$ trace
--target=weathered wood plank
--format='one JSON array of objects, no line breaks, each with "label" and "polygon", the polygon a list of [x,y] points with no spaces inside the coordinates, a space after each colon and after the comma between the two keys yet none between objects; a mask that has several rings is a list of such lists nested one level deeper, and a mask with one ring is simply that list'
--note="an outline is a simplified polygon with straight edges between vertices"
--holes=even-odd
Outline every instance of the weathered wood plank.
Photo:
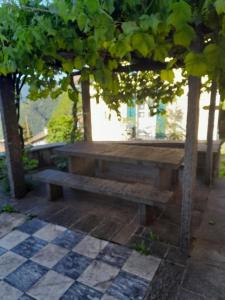
[{"label": "weathered wood plank", "polygon": [[208,121],[207,140],[207,145],[206,158],[205,165],[206,163],[205,172],[205,182],[208,186],[212,184],[213,176],[213,133],[214,129],[215,111],[216,103],[217,87],[217,83],[216,81],[212,81],[211,90],[210,103]]},{"label": "weathered wood plank", "polygon": [[90,100],[91,102],[90,89],[90,81],[89,79],[81,82],[82,96],[83,115],[84,134],[84,141],[91,142],[92,140],[92,131],[91,112],[91,105]]},{"label": "weathered wood plank", "polygon": [[55,201],[62,197],[63,195],[63,190],[62,186],[49,183],[47,186],[47,197],[49,201]]},{"label": "weathered wood plank", "polygon": [[69,160],[69,171],[70,173],[74,173],[80,175],[85,175],[94,176],[95,174],[95,169],[96,163],[95,159],[80,157],[70,157]]},{"label": "weathered wood plank", "polygon": [[190,249],[191,231],[192,207],[193,191],[195,183],[196,176],[197,154],[197,144],[198,130],[199,108],[199,104],[201,84],[201,79],[196,77],[190,76],[188,80],[189,85],[188,100],[188,112],[187,117],[186,138],[185,149],[184,166],[182,180],[182,201],[181,218],[180,241],[180,245],[182,253],[188,254]]},{"label": "weathered wood plank", "polygon": [[104,179],[72,174],[60,171],[54,170],[47,170],[39,172],[32,176],[38,180],[44,182],[51,185],[56,185],[64,186],[85,191],[115,197],[137,203],[140,203],[148,205],[155,205],[164,207],[164,206],[169,200],[172,196],[173,193],[169,191],[160,191],[151,185],[147,185],[138,183],[126,183]]},{"label": "weathered wood plank", "polygon": [[139,212],[138,210],[139,221],[140,225],[146,226],[147,214],[147,208],[145,204],[139,204]]},{"label": "weathered wood plank", "polygon": [[148,165],[160,167],[178,169],[183,161],[184,153],[184,149],[176,149],[156,147],[142,146],[131,145],[112,143],[111,144],[105,143],[100,143],[96,142],[88,143],[83,142],[64,146],[56,150],[58,154],[65,156],[75,156],[99,159],[111,161],[115,161],[123,163],[129,163],[137,165]]}]

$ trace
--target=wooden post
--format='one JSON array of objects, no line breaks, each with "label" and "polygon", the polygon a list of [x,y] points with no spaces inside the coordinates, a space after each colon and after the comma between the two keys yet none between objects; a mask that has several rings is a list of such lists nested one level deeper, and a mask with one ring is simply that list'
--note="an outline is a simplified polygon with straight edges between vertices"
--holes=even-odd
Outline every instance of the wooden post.
[{"label": "wooden post", "polygon": [[90,92],[90,83],[89,79],[81,82],[82,95],[83,113],[83,117],[84,135],[84,141],[91,142],[92,140],[92,132],[91,113],[91,106],[90,99],[91,101]]},{"label": "wooden post", "polygon": [[[222,109],[224,108],[220,108],[219,113],[218,125],[219,129],[218,127],[219,138],[222,142],[223,141],[225,140],[225,110]],[[223,103],[223,100],[221,96],[220,101],[220,103]]]},{"label": "wooden post", "polygon": [[198,130],[199,108],[199,104],[201,83],[201,79],[197,77],[190,76],[188,80],[189,89],[188,96],[188,111],[187,116],[186,137],[185,148],[184,163],[184,167],[182,181],[182,197],[181,220],[180,243],[181,251],[187,255],[188,255],[190,246],[191,232],[191,224],[192,206],[193,190],[195,182],[196,174],[197,152]]},{"label": "wooden post", "polygon": [[7,164],[11,193],[12,197],[16,198],[20,198],[24,196],[26,192],[26,189],[24,173],[22,159],[22,152],[21,143],[19,135],[19,129],[14,98],[15,97],[14,90],[14,83],[11,75],[6,76],[0,76],[0,102],[1,118],[3,127],[5,143],[5,148]]},{"label": "wooden post", "polygon": [[212,81],[211,90],[210,102],[209,111],[208,122],[207,141],[206,161],[205,178],[205,182],[207,185],[211,185],[212,183],[213,163],[213,137],[214,125],[215,115],[216,101],[217,89],[217,85],[216,81]]}]

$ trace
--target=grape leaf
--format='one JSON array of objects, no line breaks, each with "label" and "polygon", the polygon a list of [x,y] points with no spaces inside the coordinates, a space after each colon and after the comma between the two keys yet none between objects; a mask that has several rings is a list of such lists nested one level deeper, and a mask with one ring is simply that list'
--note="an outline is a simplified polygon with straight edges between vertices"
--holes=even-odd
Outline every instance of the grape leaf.
[{"label": "grape leaf", "polygon": [[214,5],[215,5],[216,10],[219,15],[223,13],[225,13],[225,1],[223,0],[216,0]]},{"label": "grape leaf", "polygon": [[167,81],[171,83],[174,81],[174,74],[173,70],[161,70],[160,75],[162,80]]},{"label": "grape leaf", "polygon": [[189,75],[197,76],[198,77],[206,75],[208,70],[206,61],[205,60],[203,55],[198,53],[191,52],[187,54],[185,58],[185,63],[186,69]]}]

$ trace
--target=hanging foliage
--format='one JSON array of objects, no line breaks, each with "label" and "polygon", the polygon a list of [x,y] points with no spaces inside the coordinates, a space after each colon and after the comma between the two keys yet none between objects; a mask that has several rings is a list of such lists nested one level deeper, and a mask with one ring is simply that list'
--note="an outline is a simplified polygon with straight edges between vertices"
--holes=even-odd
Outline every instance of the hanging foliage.
[{"label": "hanging foliage", "polygon": [[[148,90],[158,88],[158,94],[166,101],[170,101],[176,94],[180,94],[181,88],[175,84],[173,69],[181,67],[186,75],[202,76],[206,75],[219,81],[220,94],[224,96],[224,80],[225,60],[223,54],[225,50],[225,7],[224,0],[203,0],[199,1],[177,0],[161,0],[157,1],[137,0],[54,0],[50,1],[32,0],[2,1],[0,8],[0,74],[5,75],[10,73],[23,74],[30,86],[30,98],[34,99],[46,97],[50,94],[55,98],[63,91],[69,91],[72,101],[77,96],[77,92],[70,85],[70,76],[76,69],[81,71],[82,80],[87,74],[91,74],[96,84],[96,88],[100,95],[104,95],[104,99],[111,108],[118,110],[120,101],[125,102],[129,101],[130,97],[124,97],[125,92],[129,95],[133,81],[132,89],[142,100]],[[151,70],[152,64],[159,67],[156,74],[151,72],[128,74],[114,74],[126,66],[135,66],[140,69]],[[201,45],[198,52],[193,51],[192,42],[197,39]],[[144,58],[147,63],[142,63],[140,68],[140,62]],[[148,85],[147,80],[153,81]]]}]

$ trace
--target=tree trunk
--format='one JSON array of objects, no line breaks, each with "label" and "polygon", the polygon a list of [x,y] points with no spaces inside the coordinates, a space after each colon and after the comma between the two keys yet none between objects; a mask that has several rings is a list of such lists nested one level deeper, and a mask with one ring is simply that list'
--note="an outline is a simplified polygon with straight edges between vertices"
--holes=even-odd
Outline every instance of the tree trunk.
[{"label": "tree trunk", "polygon": [[91,113],[91,106],[90,99],[91,101],[90,92],[90,82],[89,80],[85,80],[81,82],[82,94],[83,115],[84,136],[84,141],[91,142],[92,140],[92,132]]},{"label": "tree trunk", "polygon": [[16,198],[20,198],[24,196],[26,192],[26,188],[25,181],[23,165],[22,160],[22,154],[21,143],[19,133],[18,121],[16,112],[14,88],[14,82],[11,75],[6,76],[0,76],[0,102],[1,116],[4,134],[6,155],[8,172],[9,179],[11,192],[12,197]]},{"label": "tree trunk", "polygon": [[189,252],[190,247],[191,231],[192,200],[193,196],[193,191],[195,183],[196,175],[197,153],[198,130],[199,108],[199,104],[201,84],[201,79],[197,77],[190,76],[188,80],[189,91],[188,94],[188,112],[187,116],[186,137],[185,147],[184,164],[183,176],[182,181],[182,201],[181,218],[181,222],[180,243],[181,251],[187,255]]},{"label": "tree trunk", "polygon": [[215,115],[216,101],[217,89],[217,85],[216,81],[212,81],[211,89],[210,104],[209,109],[208,124],[207,139],[207,143],[206,162],[206,166],[205,181],[207,185],[211,185],[212,184],[213,172],[213,137],[214,125]]}]

